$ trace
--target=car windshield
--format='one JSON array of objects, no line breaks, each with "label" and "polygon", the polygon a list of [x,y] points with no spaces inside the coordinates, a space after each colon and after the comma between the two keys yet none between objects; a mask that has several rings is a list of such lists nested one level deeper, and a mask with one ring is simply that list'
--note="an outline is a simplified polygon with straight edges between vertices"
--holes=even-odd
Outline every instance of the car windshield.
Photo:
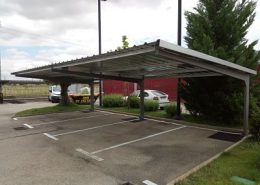
[{"label": "car windshield", "polygon": [[138,96],[139,95],[139,91],[134,91],[132,94],[132,96]]},{"label": "car windshield", "polygon": [[154,90],[153,89],[152,93],[157,96],[165,96],[166,94],[160,91]]},{"label": "car windshield", "polygon": [[59,86],[55,86],[54,88],[53,86],[53,91],[60,92],[61,90]]}]

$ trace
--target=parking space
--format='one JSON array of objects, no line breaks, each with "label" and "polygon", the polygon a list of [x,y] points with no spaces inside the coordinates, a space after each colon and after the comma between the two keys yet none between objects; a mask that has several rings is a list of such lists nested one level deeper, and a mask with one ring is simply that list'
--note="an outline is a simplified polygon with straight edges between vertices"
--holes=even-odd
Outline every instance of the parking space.
[{"label": "parking space", "polygon": [[81,158],[97,168],[101,171],[123,182],[130,182],[133,184],[156,184],[161,185],[169,183],[170,181],[217,154],[223,151],[242,138],[238,134],[222,132],[216,130],[187,126],[170,122],[147,119],[139,121],[138,117],[121,114],[100,111],[92,112],[82,112],[78,111],[73,113],[64,113],[30,117],[24,118],[19,118],[16,122],[28,128],[26,132],[31,132],[36,130],[40,131],[48,144],[57,146],[65,153],[67,153],[76,158]]}]

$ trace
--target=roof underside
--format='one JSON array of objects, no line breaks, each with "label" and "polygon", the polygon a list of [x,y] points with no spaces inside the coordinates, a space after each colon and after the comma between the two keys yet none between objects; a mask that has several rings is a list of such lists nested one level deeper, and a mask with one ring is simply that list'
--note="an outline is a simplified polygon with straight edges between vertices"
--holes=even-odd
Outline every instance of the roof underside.
[{"label": "roof underside", "polygon": [[55,81],[62,81],[64,80],[77,83],[87,83],[92,80],[101,79],[110,79],[134,82],[137,82],[145,78],[176,77],[183,78],[217,76],[225,75],[244,80],[250,76],[248,75],[256,74],[256,71],[228,62],[211,56],[188,49],[160,40],[158,41],[118,51],[110,52],[105,54],[89,57],[74,60],[41,67],[12,73],[15,75],[20,77],[24,77],[44,79]]}]

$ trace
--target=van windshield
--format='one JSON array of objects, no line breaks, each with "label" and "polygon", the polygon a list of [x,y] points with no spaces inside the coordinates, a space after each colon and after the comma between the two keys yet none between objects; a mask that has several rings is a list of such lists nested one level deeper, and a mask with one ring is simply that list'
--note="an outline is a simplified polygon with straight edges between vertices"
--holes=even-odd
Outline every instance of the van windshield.
[{"label": "van windshield", "polygon": [[53,86],[53,91],[60,92],[61,90],[59,86],[55,86],[54,88]]}]

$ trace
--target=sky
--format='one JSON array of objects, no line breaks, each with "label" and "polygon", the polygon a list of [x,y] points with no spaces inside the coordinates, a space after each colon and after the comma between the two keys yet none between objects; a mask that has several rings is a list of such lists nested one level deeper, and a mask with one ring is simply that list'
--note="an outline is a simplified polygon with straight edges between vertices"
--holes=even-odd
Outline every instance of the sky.
[{"label": "sky", "polygon": [[[0,19],[1,23],[0,30],[0,42],[2,69],[2,79],[17,79],[9,73],[17,71],[50,64],[93,55],[98,53],[98,27],[97,22],[98,18],[97,7],[97,0],[0,0]],[[142,44],[145,42],[150,42],[160,39],[177,44],[177,0],[109,0],[101,2],[102,22],[102,51],[104,52],[115,49],[121,45],[121,37],[127,34],[130,46]],[[256,10],[256,16],[254,24],[250,28],[247,38],[251,42],[260,38],[260,4],[258,4]],[[182,0],[183,4],[183,11],[192,11],[198,2],[198,0]],[[183,36],[186,36],[186,21],[183,15]],[[260,42],[255,49],[260,50]]]}]

